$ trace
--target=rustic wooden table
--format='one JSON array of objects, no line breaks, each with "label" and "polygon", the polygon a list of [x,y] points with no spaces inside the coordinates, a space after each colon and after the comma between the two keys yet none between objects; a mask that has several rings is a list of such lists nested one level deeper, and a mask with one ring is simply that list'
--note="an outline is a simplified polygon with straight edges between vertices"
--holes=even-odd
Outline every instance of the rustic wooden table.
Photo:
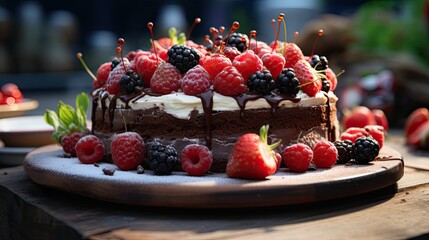
[{"label": "rustic wooden table", "polygon": [[0,169],[0,239],[174,239],[338,239],[429,239],[429,152],[414,152],[407,149],[400,138],[389,138],[389,144],[405,155],[405,173],[398,183],[379,190],[351,197],[295,206],[245,209],[183,209],[134,206],[109,203],[40,186],[31,181],[24,171],[22,166]]}]

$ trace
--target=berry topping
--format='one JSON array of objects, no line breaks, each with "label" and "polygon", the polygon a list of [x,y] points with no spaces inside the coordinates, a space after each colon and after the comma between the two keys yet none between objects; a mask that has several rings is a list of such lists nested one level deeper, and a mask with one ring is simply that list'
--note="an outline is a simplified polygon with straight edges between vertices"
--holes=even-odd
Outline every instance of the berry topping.
[{"label": "berry topping", "polygon": [[171,64],[166,62],[162,62],[159,66],[154,73],[152,78],[150,84],[152,91],[152,92],[160,94],[170,94],[170,93],[178,91],[180,88],[180,83],[182,76],[177,68]]},{"label": "berry topping", "polygon": [[338,153],[337,149],[334,144],[334,143],[327,141],[320,141],[314,146],[313,151],[314,156],[313,157],[313,163],[319,168],[329,168],[333,166],[336,162],[338,158]]},{"label": "berry topping", "polygon": [[69,154],[70,154],[71,157],[76,157],[77,155],[75,147],[77,143],[85,134],[81,132],[73,132],[73,133],[65,135],[62,139],[61,141],[61,145],[64,151],[65,152]]},{"label": "berry topping", "polygon": [[243,52],[247,49],[248,41],[248,37],[246,34],[238,33],[234,32],[229,36],[228,41],[226,44],[228,46],[237,48],[238,51]]},{"label": "berry topping", "polygon": [[106,85],[106,90],[111,94],[117,94],[121,93],[121,88],[120,81],[123,76],[126,75],[128,68],[129,70],[131,65],[128,59],[124,58],[123,61],[118,64],[118,66],[113,69],[109,74],[109,76]]},{"label": "berry topping", "polygon": [[178,155],[175,149],[171,146],[165,146],[160,143],[156,141],[151,144],[149,152],[149,162],[150,168],[154,173],[156,175],[170,175],[173,170],[180,162]]},{"label": "berry topping", "polygon": [[253,51],[249,50],[234,58],[232,65],[240,72],[243,77],[243,78],[247,80],[254,72],[263,70],[263,62]]},{"label": "berry topping", "polygon": [[334,72],[333,72],[331,68],[327,68],[325,71],[326,78],[329,83],[330,87],[330,91],[334,91],[336,89],[338,82],[337,77]]},{"label": "berry topping", "polygon": [[353,142],[352,142],[349,140],[345,140],[341,141],[337,141],[334,143],[338,153],[338,158],[336,162],[338,164],[342,164],[347,163],[351,160],[353,159],[352,151],[353,147]]},{"label": "berry topping", "polygon": [[142,56],[136,59],[136,70],[138,74],[140,74],[144,82],[144,87],[149,89],[150,85],[150,81],[156,70],[162,61],[157,58],[155,54],[151,54],[146,56]]},{"label": "berry topping", "polygon": [[104,154],[105,148],[103,143],[99,138],[94,135],[86,135],[79,139],[75,146],[76,153],[77,157],[81,163],[88,164],[92,164],[100,161],[104,158]]},{"label": "berry topping", "polygon": [[227,167],[226,171],[229,177],[249,179],[264,179],[277,171],[278,160],[274,150],[280,143],[280,141],[270,145],[267,144],[268,126],[261,126],[260,135],[253,133],[248,133],[241,136],[235,144],[233,150],[227,163]]},{"label": "berry topping", "polygon": [[304,59],[304,56],[301,49],[294,43],[285,43],[284,52],[284,56],[286,60],[286,62],[284,66],[286,68],[291,68],[300,60]]},{"label": "berry topping", "polygon": [[293,68],[295,72],[295,75],[299,82],[302,90],[309,96],[311,97],[316,95],[321,89],[322,85],[320,80],[315,71],[307,61],[303,59],[297,61]]},{"label": "berry topping", "polygon": [[213,161],[213,157],[211,151],[205,146],[196,144],[186,145],[181,154],[181,163],[182,169],[192,176],[201,176],[207,173],[211,166]]},{"label": "berry topping", "polygon": [[278,76],[276,80],[278,85],[279,92],[283,94],[294,95],[296,95],[299,91],[300,90],[299,86],[299,82],[297,78],[295,77],[295,73],[293,69],[291,68],[284,68],[280,74]]},{"label": "berry topping", "polygon": [[321,56],[314,54],[311,58],[310,65],[315,69],[318,71],[321,70],[326,70],[328,67],[328,61],[326,57],[325,56]]},{"label": "berry topping", "polygon": [[209,73],[211,81],[214,81],[216,75],[226,67],[231,66],[232,64],[231,60],[225,56],[220,54],[214,54],[205,57],[203,63],[202,61],[202,65],[207,72]]},{"label": "berry topping", "polygon": [[123,132],[125,133],[116,134],[112,137],[111,146],[111,152],[113,163],[120,169],[125,171],[130,170],[136,170],[137,166],[141,164],[144,152],[145,146],[142,137],[138,134],[134,132]]},{"label": "berry topping", "polygon": [[96,80],[93,81],[93,85],[94,89],[101,88],[99,87],[104,87],[107,81],[109,74],[111,70],[111,64],[110,62],[106,62],[99,67],[96,73]]},{"label": "berry topping", "polygon": [[174,45],[168,50],[167,54],[169,58],[169,63],[170,63],[176,67],[182,74],[187,72],[190,69],[199,64],[200,57],[197,51],[193,48],[188,47],[183,45]]},{"label": "berry topping", "polygon": [[111,70],[112,70],[122,62],[117,58],[114,58],[111,62]]},{"label": "berry topping", "polygon": [[295,172],[301,173],[307,171],[313,158],[313,151],[308,145],[301,143],[296,143],[298,144],[293,144],[285,148],[283,152],[283,160],[285,164],[290,171]]},{"label": "berry topping", "polygon": [[183,92],[187,95],[195,95],[200,94],[207,91],[210,88],[211,84],[210,77],[208,73],[201,65],[198,65],[188,71],[184,76],[181,81],[181,88]]},{"label": "berry topping", "polygon": [[372,161],[378,156],[380,148],[378,142],[371,137],[361,137],[363,138],[358,138],[354,144],[353,149],[353,155],[355,159],[355,161],[359,163],[364,164],[368,163]]},{"label": "berry topping", "polygon": [[139,74],[132,72],[134,71],[129,70],[125,76],[124,74],[120,80],[121,93],[128,94],[134,93],[140,91],[143,87],[144,83]]},{"label": "berry topping", "polygon": [[236,49],[238,48],[232,47],[225,47],[223,50],[223,54],[232,61],[239,55],[242,53]]},{"label": "berry topping", "polygon": [[216,77],[214,81],[214,87],[217,92],[223,95],[228,96],[236,96],[246,91],[246,82],[240,73],[235,67],[231,66],[228,67],[224,68]]},{"label": "berry topping", "polygon": [[275,80],[279,74],[280,74],[284,67],[285,61],[284,57],[281,54],[269,52],[263,55],[261,59],[263,63],[264,67],[268,69],[272,75]]},{"label": "berry topping", "polygon": [[266,70],[258,71],[256,72],[249,77],[248,84],[249,89],[253,92],[255,92],[263,95],[267,95],[271,93],[271,91],[275,89],[276,85],[274,80],[271,74],[268,70],[264,69]]}]

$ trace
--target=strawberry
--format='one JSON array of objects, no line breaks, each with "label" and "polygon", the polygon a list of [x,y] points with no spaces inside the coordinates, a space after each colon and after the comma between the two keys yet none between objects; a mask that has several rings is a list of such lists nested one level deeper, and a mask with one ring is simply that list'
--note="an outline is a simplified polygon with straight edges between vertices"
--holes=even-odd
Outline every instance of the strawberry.
[{"label": "strawberry", "polygon": [[76,156],[75,146],[79,139],[83,136],[89,133],[89,131],[87,128],[87,117],[86,112],[88,108],[90,100],[87,94],[82,93],[76,96],[76,110],[71,106],[60,101],[57,108],[57,112],[50,110],[46,110],[44,114],[44,120],[50,125],[54,127],[52,138],[56,140],[63,148],[64,151],[72,156]]},{"label": "strawberry", "polygon": [[338,84],[337,76],[335,74],[332,70],[332,69],[328,67],[325,71],[325,74],[327,79],[330,84],[330,91],[334,91],[336,88]]},{"label": "strawberry", "polygon": [[104,158],[104,154],[105,148],[103,143],[99,138],[94,135],[88,135],[81,137],[77,143],[76,142],[75,148],[77,157],[81,163],[88,164],[95,163],[100,161]]},{"label": "strawberry", "polygon": [[362,137],[366,137],[370,135],[369,134],[365,129],[358,127],[351,127],[345,130],[342,134],[341,132],[340,139],[343,141],[348,140],[352,142],[353,144],[358,138]]},{"label": "strawberry", "polygon": [[196,65],[196,66],[187,71],[181,81],[181,88],[183,92],[187,95],[195,95],[200,94],[207,91],[210,88],[211,84],[209,73],[200,65]]},{"label": "strawberry", "polygon": [[426,108],[419,108],[415,110],[407,117],[404,131],[406,137],[408,138],[418,127],[424,123],[429,121],[429,110]]},{"label": "strawberry", "polygon": [[276,79],[278,75],[282,72],[285,62],[285,61],[284,57],[280,54],[272,52],[271,52],[264,54],[261,59],[265,68],[267,68],[270,72],[274,80],[275,79]]},{"label": "strawberry", "polygon": [[338,158],[338,151],[334,143],[327,141],[319,141],[313,148],[313,163],[319,168],[329,168],[333,166],[336,162]]},{"label": "strawberry", "polygon": [[307,171],[313,158],[313,152],[311,148],[307,145],[302,143],[296,143],[298,144],[293,144],[285,148],[283,152],[283,159],[285,164],[290,171],[293,172],[301,173]]},{"label": "strawberry", "polygon": [[150,86],[150,81],[153,76],[154,73],[158,67],[163,61],[163,60],[157,58],[155,54],[152,54],[148,55],[143,55],[137,58],[135,63],[136,67],[136,72],[142,76],[144,83],[144,87],[149,88]]},{"label": "strawberry", "polygon": [[227,96],[236,96],[246,91],[246,82],[245,80],[235,67],[231,66],[228,67],[224,68],[216,77],[213,84],[216,91],[221,94]]},{"label": "strawberry", "polygon": [[368,107],[362,106],[358,106],[354,108],[353,108],[351,112],[345,114],[342,121],[343,121],[343,125],[345,129],[352,127],[357,127],[362,128],[366,126],[367,125],[375,125],[376,123],[374,116],[372,112]]},{"label": "strawberry", "polygon": [[110,146],[113,163],[120,169],[125,171],[129,170],[133,170],[137,169],[137,166],[141,164],[143,158],[144,150],[145,146],[142,137],[138,133],[132,132],[125,132],[123,133],[117,134],[112,137],[111,146]]},{"label": "strawberry", "polygon": [[321,89],[322,88],[322,84],[320,79],[317,75],[316,71],[311,67],[310,63],[303,59],[297,61],[293,68],[295,72],[295,75],[299,82],[302,90],[306,94],[311,97],[316,95]]},{"label": "strawberry", "polygon": [[180,88],[180,83],[182,76],[177,68],[171,64],[166,62],[162,62],[155,71],[150,81],[150,87],[154,93],[163,94],[169,94],[178,91]]},{"label": "strawberry", "polygon": [[263,179],[275,173],[277,169],[277,165],[278,161],[275,152],[273,151],[281,142],[277,142],[271,145],[267,144],[268,125],[266,125],[261,127],[259,135],[252,133],[248,133],[241,136],[235,144],[227,164],[226,172],[229,177],[249,179]]},{"label": "strawberry", "polygon": [[378,142],[380,149],[383,147],[385,136],[385,129],[382,127],[384,126],[376,125],[368,125],[364,127],[365,131],[367,131],[371,137],[372,137]]},{"label": "strawberry", "polygon": [[251,50],[247,50],[234,58],[232,64],[241,74],[246,81],[253,73],[257,71],[261,71],[263,68],[263,63],[261,59]]},{"label": "strawberry", "polygon": [[284,55],[286,62],[284,67],[287,68],[293,68],[296,63],[300,60],[304,59],[304,56],[301,49],[294,43],[285,43],[284,50]]},{"label": "strawberry", "polygon": [[427,149],[429,148],[429,121],[426,121],[417,127],[407,136],[406,140],[408,145],[416,147],[416,148]]},{"label": "strawberry", "polygon": [[2,93],[3,97],[0,103],[0,104],[4,104],[13,105],[13,104],[22,102],[23,98],[23,95],[21,91],[16,84],[12,83],[6,83],[1,87],[1,91],[0,92]]},{"label": "strawberry", "polygon": [[206,146],[202,145],[194,144],[190,144],[185,147],[182,151],[181,156],[181,163],[182,169],[186,171],[189,175],[194,176],[201,176],[207,173],[212,165],[213,159],[212,153]]},{"label": "strawberry", "polygon": [[373,114],[377,125],[381,126],[383,127],[385,132],[387,132],[388,131],[389,125],[387,118],[383,110],[379,109],[373,109],[371,110]]},{"label": "strawberry", "polygon": [[219,54],[214,54],[204,58],[202,65],[207,72],[209,73],[211,81],[213,82],[217,74],[221,71],[222,71],[225,67],[233,65],[230,59],[223,55]]},{"label": "strawberry", "polygon": [[109,74],[109,76],[106,83],[106,90],[111,94],[117,94],[121,92],[120,79],[125,75],[127,70],[130,69],[131,65],[128,59],[124,58],[123,61],[118,64]]},{"label": "strawberry", "polygon": [[102,87],[104,87],[107,81],[109,74],[111,70],[111,62],[108,62],[101,64],[96,73],[96,80],[93,81],[93,88],[96,89]]}]

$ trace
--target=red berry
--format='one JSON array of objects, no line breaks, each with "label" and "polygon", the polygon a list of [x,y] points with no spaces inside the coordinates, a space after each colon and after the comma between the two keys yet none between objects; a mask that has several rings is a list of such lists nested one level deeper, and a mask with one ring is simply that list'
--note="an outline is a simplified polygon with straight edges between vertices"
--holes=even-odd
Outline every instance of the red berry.
[{"label": "red berry", "polygon": [[113,162],[119,169],[124,170],[132,170],[137,168],[137,166],[141,164],[144,152],[144,143],[142,137],[138,134],[134,132],[125,132],[123,133],[117,134],[112,137],[111,148],[111,153]]},{"label": "red berry", "polygon": [[231,66],[224,68],[216,77],[213,84],[216,91],[221,94],[227,96],[234,96],[238,95],[242,93],[246,90],[246,82],[242,75],[240,73],[235,67]]},{"label": "red berry", "polygon": [[130,69],[131,65],[128,59],[124,58],[122,62],[117,65],[109,74],[106,85],[106,90],[111,94],[117,94],[121,92],[120,79],[126,74],[126,70]]},{"label": "red berry", "polygon": [[79,139],[86,135],[87,134],[85,134],[81,132],[74,132],[72,133],[64,136],[61,141],[61,145],[63,148],[64,152],[65,152],[71,155],[69,156],[76,157],[76,155],[77,157],[75,148],[77,141],[78,143]]},{"label": "red berry", "polygon": [[232,63],[233,66],[240,72],[243,77],[243,78],[247,80],[251,75],[257,71],[259,71],[263,70],[263,63],[261,59],[251,50],[248,50],[243,53],[235,57]]},{"label": "red berry", "polygon": [[11,105],[13,104],[22,102],[23,98],[23,94],[22,93],[16,84],[12,83],[6,83],[1,87],[1,91],[3,95],[3,99],[1,103],[2,104],[7,104]]},{"label": "red berry", "polygon": [[217,74],[222,71],[225,67],[233,65],[230,59],[223,55],[219,54],[214,54],[204,58],[202,65],[207,72],[209,73],[211,81],[213,82]]},{"label": "red berry", "polygon": [[320,141],[314,146],[313,151],[313,163],[319,168],[329,168],[333,166],[336,162],[338,158],[338,151],[334,144],[334,143],[327,141]]},{"label": "red berry", "polygon": [[231,62],[236,58],[234,57],[236,57],[242,53],[235,47],[225,47],[223,50],[223,54],[228,58],[229,58]]},{"label": "red berry", "polygon": [[207,91],[210,88],[211,84],[209,73],[200,65],[196,65],[196,66],[187,71],[183,78],[182,77],[181,87],[182,91],[187,95],[195,95],[200,94]]},{"label": "red berry", "polygon": [[99,88],[104,87],[106,83],[110,73],[111,69],[111,62],[105,62],[107,63],[103,63],[98,69],[96,73],[96,80],[93,81],[93,88],[95,89]]},{"label": "red berry", "polygon": [[379,125],[368,125],[363,128],[369,133],[369,135],[372,137],[377,141],[380,147],[380,150],[383,146],[385,137],[385,132],[383,127]]},{"label": "red berry", "polygon": [[266,43],[261,41],[250,41],[249,46],[249,50],[251,50],[261,58],[265,53],[270,52],[272,51],[271,47]]},{"label": "red berry", "polygon": [[289,146],[284,149],[283,154],[283,160],[286,165],[290,171],[294,172],[298,172],[301,173],[307,171],[308,168],[313,158],[313,153],[312,149],[308,146],[304,144],[300,143],[298,143]]},{"label": "red berry", "polygon": [[302,90],[306,94],[311,97],[316,95],[321,89],[322,88],[322,84],[320,79],[317,75],[316,71],[311,66],[309,62],[303,59],[297,61],[293,68],[295,72],[295,75],[299,82]]},{"label": "red berry", "polygon": [[182,169],[192,176],[200,176],[206,174],[209,170],[212,164],[213,160],[212,152],[205,146],[196,144],[186,145],[181,154],[181,163]]},{"label": "red berry", "polygon": [[75,148],[77,157],[81,163],[88,164],[95,163],[101,161],[104,157],[104,152],[105,148],[103,143],[99,138],[94,135],[86,135],[79,139],[79,140],[76,144]]},{"label": "red berry", "polygon": [[385,132],[389,131],[388,130],[389,126],[388,120],[383,110],[379,109],[373,109],[371,110],[373,114],[377,125],[379,125],[383,127]]},{"label": "red berry", "polygon": [[334,91],[336,88],[338,83],[337,78],[335,74],[332,70],[332,69],[328,67],[325,72],[326,76],[327,79],[330,84],[330,91]]},{"label": "red berry", "polygon": [[362,106],[358,106],[354,108],[353,108],[351,112],[345,115],[343,119],[344,128],[346,129],[352,127],[358,127],[362,128],[366,126],[367,125],[375,125],[376,123],[374,116],[372,112],[368,107]]},{"label": "red berry", "polygon": [[340,137],[342,141],[347,140],[349,140],[354,143],[357,139],[361,137],[365,137],[369,136],[369,134],[365,129],[358,127],[351,127],[347,129],[343,132]]},{"label": "red berry", "polygon": [[429,111],[427,108],[423,107],[421,108],[415,109],[407,118],[405,123],[404,132],[404,133],[407,138],[418,128],[423,124],[427,122],[429,122]]},{"label": "red berry", "polygon": [[154,93],[165,94],[169,94],[173,92],[177,92],[180,88],[180,83],[182,76],[177,68],[173,65],[167,62],[162,62],[158,67],[154,73],[152,78],[150,82],[150,86],[152,90]]},{"label": "red berry", "polygon": [[280,74],[284,67],[285,61],[284,57],[281,54],[269,52],[269,53],[264,54],[262,58],[261,59],[265,68],[267,68],[270,72],[274,80],[275,79],[276,79],[279,74]]},{"label": "red berry", "polygon": [[299,60],[304,59],[304,56],[301,49],[294,43],[285,43],[284,56],[286,60],[285,66],[283,67],[288,68],[293,68],[294,66]]},{"label": "red berry", "polygon": [[157,58],[155,54],[151,53],[150,55],[141,55],[140,57],[136,58],[136,69],[137,73],[141,75],[141,76],[144,81],[144,87],[149,88],[150,86],[150,81],[153,76],[154,73],[163,60],[159,58]]}]

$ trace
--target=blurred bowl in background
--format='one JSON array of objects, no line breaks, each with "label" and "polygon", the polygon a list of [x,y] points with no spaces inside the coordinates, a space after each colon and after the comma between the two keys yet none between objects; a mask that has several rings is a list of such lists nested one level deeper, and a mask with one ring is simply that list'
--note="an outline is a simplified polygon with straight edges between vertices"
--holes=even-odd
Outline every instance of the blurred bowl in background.
[{"label": "blurred bowl in background", "polygon": [[22,116],[27,111],[36,109],[39,106],[38,101],[29,99],[22,99],[24,100],[20,103],[16,103],[11,105],[3,104],[5,105],[0,105],[0,118],[6,118]]}]

